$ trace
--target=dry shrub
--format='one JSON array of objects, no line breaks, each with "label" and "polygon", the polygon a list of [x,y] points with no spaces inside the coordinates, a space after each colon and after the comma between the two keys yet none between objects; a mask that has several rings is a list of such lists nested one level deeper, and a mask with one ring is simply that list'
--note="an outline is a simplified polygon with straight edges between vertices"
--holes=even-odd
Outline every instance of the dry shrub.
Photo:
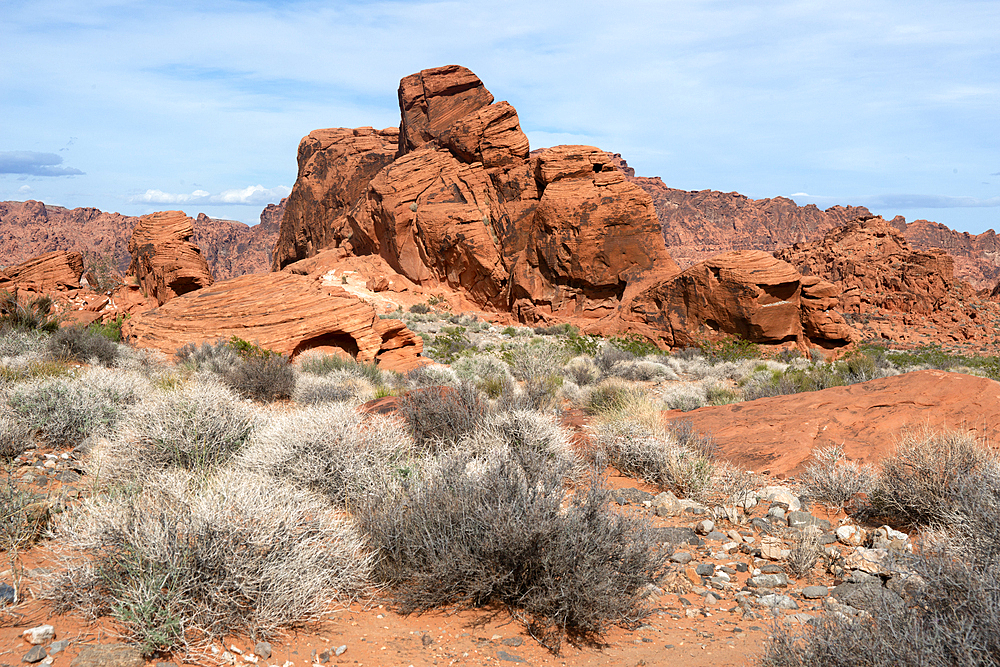
[{"label": "dry shrub", "polygon": [[251,443],[236,461],[235,467],[257,470],[282,483],[289,482],[320,494],[339,507],[375,488],[389,493],[396,484],[392,479],[406,474],[414,465],[415,447],[405,427],[398,419],[375,416],[365,418],[351,405],[340,403],[326,403],[275,415],[255,432]]},{"label": "dry shrub", "polygon": [[862,465],[847,458],[841,445],[825,448],[821,448],[813,451],[813,462],[806,466],[803,478],[810,496],[816,500],[840,508],[861,493],[870,493],[876,481],[876,472],[870,465]]},{"label": "dry shrub", "polygon": [[789,571],[797,578],[806,577],[812,570],[823,554],[819,539],[821,531],[812,526],[805,526],[800,530],[792,531],[791,547],[788,562]]},{"label": "dry shrub", "polygon": [[418,390],[411,390],[398,398],[398,413],[408,425],[411,436],[418,446],[432,450],[457,441],[475,428],[489,408],[479,396],[475,389],[463,384],[456,388],[442,387],[430,387]]},{"label": "dry shrub", "polygon": [[507,448],[481,458],[460,450],[439,456],[398,495],[371,494],[355,514],[378,556],[375,573],[378,580],[391,587],[394,603],[403,614],[447,606],[504,609],[525,624],[531,634],[550,650],[557,651],[564,636],[572,641],[595,638],[611,624],[634,625],[648,613],[640,597],[644,587],[660,575],[665,555],[658,552],[647,523],[611,512],[609,492],[596,483],[570,496],[564,486],[566,468],[531,451]]},{"label": "dry shrub", "polygon": [[1000,468],[997,457],[991,450],[981,444],[971,432],[953,431],[935,432],[924,430],[905,432],[893,456],[882,461],[879,478],[870,495],[871,510],[887,521],[902,525],[937,524],[947,522],[949,507],[968,487],[967,481]]},{"label": "dry shrub", "polygon": [[295,370],[283,355],[267,355],[265,356],[250,356],[245,358],[228,374],[224,377],[224,381],[235,391],[245,398],[267,402],[291,398],[295,388],[296,380]]},{"label": "dry shrub", "polygon": [[139,494],[89,498],[59,526],[55,547],[63,556],[69,569],[53,578],[47,596],[60,612],[81,611],[93,616],[114,616],[148,656],[155,651],[190,647],[190,641],[218,639],[235,633],[268,638],[280,628],[317,619],[335,602],[347,602],[365,586],[372,559],[363,552],[360,537],[348,523],[334,517],[321,497],[267,479],[230,470],[206,483],[192,484],[192,478],[176,470],[148,484]]}]

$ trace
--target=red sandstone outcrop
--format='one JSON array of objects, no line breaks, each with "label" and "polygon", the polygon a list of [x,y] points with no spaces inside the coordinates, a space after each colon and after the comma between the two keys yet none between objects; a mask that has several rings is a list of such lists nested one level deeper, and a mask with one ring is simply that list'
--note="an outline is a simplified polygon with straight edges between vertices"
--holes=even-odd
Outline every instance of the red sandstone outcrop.
[{"label": "red sandstone outcrop", "polygon": [[799,475],[817,447],[842,446],[850,459],[862,462],[876,462],[892,454],[894,445],[903,429],[968,429],[987,442],[997,442],[1000,437],[1000,385],[993,380],[957,373],[925,370],[854,385],[720,406],[710,406],[687,412],[668,412],[665,417],[690,420],[697,431],[711,433],[721,458],[755,471],[769,470],[772,475]]},{"label": "red sandstone outcrop", "polygon": [[[0,202],[0,266],[16,264],[50,251],[74,251],[83,254],[87,271],[99,263],[108,269],[123,275],[131,261],[127,243],[139,218],[87,208],[67,209],[30,200],[23,202]],[[271,267],[270,254],[277,236],[277,226],[272,219],[281,205],[271,205],[265,210],[271,223],[250,227],[240,222],[220,220],[200,216],[194,223],[194,241],[201,249],[214,275],[220,279],[251,273],[266,272]]]},{"label": "red sandstone outcrop", "polygon": [[914,251],[899,231],[888,222],[879,217],[865,217],[829,232],[821,241],[797,245],[776,252],[775,256],[794,265],[805,275],[814,276],[839,285],[843,291],[840,297],[843,310],[860,313],[869,305],[901,312],[929,313],[939,309],[955,284],[953,259],[940,249],[923,252]]},{"label": "red sandstone outcrop", "polygon": [[41,294],[80,289],[80,278],[83,273],[83,256],[77,252],[53,251],[38,256],[16,265],[7,267],[4,271],[8,280],[12,282],[18,290],[26,290]]},{"label": "red sandstone outcrop", "polygon": [[465,67],[452,65],[424,70],[404,78],[400,82],[398,96],[401,118],[398,152],[402,155],[430,143],[441,146],[440,138],[464,118],[491,104],[494,98],[477,76]]},{"label": "red sandstone outcrop", "polygon": [[177,296],[211,285],[214,281],[207,264],[198,247],[190,240],[194,234],[192,220],[179,211],[166,211],[140,217],[129,243],[129,249],[132,259],[128,274],[136,278],[143,291],[161,305]]},{"label": "red sandstone outcrop", "polygon": [[630,282],[649,272],[666,275],[680,271],[665,251],[651,199],[641,189],[627,182],[604,151],[588,146],[564,146],[531,153],[514,108],[506,102],[493,103],[493,97],[478,78],[464,67],[450,66],[423,71],[403,79],[399,89],[401,119],[397,154],[390,154],[391,132],[368,128],[317,130],[304,139],[299,150],[299,176],[289,201],[273,263],[275,270],[331,247],[341,247],[357,255],[378,254],[398,273],[424,288],[443,286],[462,292],[479,305],[513,312],[524,321],[573,318],[598,319],[616,311]]},{"label": "red sandstone outcrop", "polygon": [[918,220],[908,223],[899,215],[890,222],[901,231],[912,247],[922,250],[933,248],[941,248],[955,259],[955,275],[979,290],[992,289],[1000,279],[1000,239],[992,229],[977,235],[955,231],[942,224],[925,220]]},{"label": "red sandstone outcrop", "polygon": [[[676,275],[654,282],[631,299],[613,319],[599,325],[599,329],[625,328],[669,346],[689,346],[726,335],[761,343],[802,342],[805,336],[826,344],[845,344],[851,340],[852,332],[840,316],[825,307],[826,303],[815,303],[823,291],[818,281],[807,280],[810,297],[803,300],[803,278],[793,266],[762,251],[749,250],[726,253],[696,265]],[[807,301],[812,308],[803,311],[803,303]],[[819,318],[814,314],[821,309],[825,317]]]},{"label": "red sandstone outcrop", "polygon": [[126,321],[122,329],[128,341],[140,347],[158,349],[170,355],[187,342],[197,343],[236,336],[284,354],[295,355],[314,348],[339,350],[365,362],[376,362],[383,368],[404,371],[421,364],[422,340],[398,320],[380,319],[372,306],[338,286],[324,285],[319,278],[281,272],[235,278],[177,297],[159,308],[135,315]]}]

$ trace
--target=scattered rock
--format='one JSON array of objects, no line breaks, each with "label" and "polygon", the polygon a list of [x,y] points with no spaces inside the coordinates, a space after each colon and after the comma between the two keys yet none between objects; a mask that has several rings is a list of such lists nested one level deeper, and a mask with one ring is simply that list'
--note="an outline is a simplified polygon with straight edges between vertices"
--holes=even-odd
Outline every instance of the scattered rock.
[{"label": "scattered rock", "polygon": [[786,574],[781,573],[775,574],[760,574],[749,579],[747,583],[748,587],[761,588],[770,588],[785,587],[789,585],[789,580]]},{"label": "scattered rock", "polygon": [[524,643],[521,637],[508,637],[510,638],[503,639],[501,643],[504,645],[509,646],[515,647],[520,646]]},{"label": "scattered rock", "polygon": [[701,535],[707,535],[713,531],[715,525],[713,521],[708,519],[705,519],[697,524],[695,528],[695,532]]},{"label": "scattered rock", "polygon": [[679,499],[670,491],[665,491],[656,495],[652,502],[652,507],[656,515],[661,517],[670,516],[676,516],[683,511],[683,507]]},{"label": "scattered rock", "polygon": [[50,625],[45,624],[23,631],[22,636],[27,642],[33,645],[38,645],[46,643],[52,640],[55,636],[54,628]]},{"label": "scattered rock", "polygon": [[799,608],[797,602],[789,596],[780,594],[769,594],[758,597],[758,603],[763,607],[774,609],[794,610]]},{"label": "scattered rock", "polygon": [[865,530],[857,526],[848,524],[838,527],[835,532],[838,541],[847,546],[859,546],[864,543],[866,536]]},{"label": "scattered rock", "polygon": [[255,644],[254,650],[254,654],[264,659],[270,658],[272,653],[272,647],[270,643],[264,641],[260,641]]},{"label": "scattered rock", "polygon": [[686,551],[680,551],[672,554],[669,558],[670,561],[681,565],[685,565],[689,563],[693,558],[691,553]]},{"label": "scattered rock", "polygon": [[4,582],[0,582],[0,606],[10,604],[14,604],[16,601],[16,591],[12,586]]},{"label": "scattered rock", "polygon": [[887,525],[884,525],[874,531],[872,538],[874,547],[896,552],[912,552],[912,545],[907,534],[895,530]]},{"label": "scattered rock", "polygon": [[788,526],[792,528],[801,528],[809,526],[813,526],[823,529],[828,529],[832,526],[829,521],[824,519],[818,518],[804,511],[793,511],[788,514],[787,519]]},{"label": "scattered rock", "polygon": [[145,663],[136,647],[124,644],[108,644],[110,645],[88,646],[82,647],[78,655],[71,663],[70,667],[144,667]]},{"label": "scattered rock", "polygon": [[507,652],[502,650],[498,650],[496,654],[499,660],[507,662],[522,663],[527,662],[521,657]]},{"label": "scattered rock", "polygon": [[45,659],[47,655],[45,648],[39,645],[36,645],[25,654],[22,658],[22,662],[31,664],[38,663]]},{"label": "scattered rock", "polygon": [[762,557],[771,560],[781,560],[787,556],[790,550],[786,549],[783,541],[779,538],[772,536],[762,537],[760,548]]},{"label": "scattered rock", "polygon": [[63,639],[64,640],[53,641],[49,647],[49,653],[54,654],[58,653],[66,649],[69,644],[69,640]]},{"label": "scattered rock", "polygon": [[827,586],[818,585],[803,587],[802,594],[805,599],[812,599],[825,598],[829,593]]},{"label": "scattered rock", "polygon": [[338,657],[345,653],[347,649],[347,645],[342,645],[340,646],[335,648],[334,651],[334,655]]}]

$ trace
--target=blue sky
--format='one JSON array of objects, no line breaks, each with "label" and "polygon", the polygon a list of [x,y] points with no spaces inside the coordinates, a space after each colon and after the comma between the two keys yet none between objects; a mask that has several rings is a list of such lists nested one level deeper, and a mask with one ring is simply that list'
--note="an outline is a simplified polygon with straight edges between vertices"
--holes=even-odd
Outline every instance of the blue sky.
[{"label": "blue sky", "polygon": [[974,234],[1000,224],[1000,2],[840,1],[542,1],[371,2],[0,0],[0,200],[36,199],[67,207],[89,206],[129,214],[175,209],[255,223],[264,204],[279,200],[295,182],[297,142],[313,128],[398,125],[398,79],[424,68],[456,63],[476,71],[496,98],[514,104],[533,148],[565,143],[589,144],[623,154],[639,175],[660,176],[671,188],[735,191],[754,197],[791,196],[800,203],[866,205],[879,214],[931,219]]}]

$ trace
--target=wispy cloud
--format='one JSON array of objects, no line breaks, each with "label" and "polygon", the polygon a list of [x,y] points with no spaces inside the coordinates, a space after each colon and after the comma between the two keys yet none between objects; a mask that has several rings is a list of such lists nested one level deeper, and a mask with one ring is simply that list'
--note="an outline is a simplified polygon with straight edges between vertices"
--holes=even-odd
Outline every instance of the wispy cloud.
[{"label": "wispy cloud", "polygon": [[57,154],[26,151],[0,151],[0,174],[17,174],[37,176],[58,176],[81,175],[85,173],[77,168],[57,166],[62,164],[63,158]]},{"label": "wispy cloud", "polygon": [[128,197],[130,203],[170,204],[234,205],[243,205],[260,206],[276,202],[290,193],[290,188],[283,186],[278,186],[271,188],[264,188],[261,184],[240,189],[225,190],[217,194],[212,194],[204,190],[196,190],[189,194],[183,193],[170,193],[154,189],[148,189],[145,193]]},{"label": "wispy cloud", "polygon": [[839,197],[812,195],[801,192],[788,196],[801,205],[810,203],[819,206],[847,205],[864,206],[869,208],[892,209],[920,209],[977,208],[1000,207],[1000,197],[980,198],[965,196],[924,195],[914,194],[891,194]]}]

